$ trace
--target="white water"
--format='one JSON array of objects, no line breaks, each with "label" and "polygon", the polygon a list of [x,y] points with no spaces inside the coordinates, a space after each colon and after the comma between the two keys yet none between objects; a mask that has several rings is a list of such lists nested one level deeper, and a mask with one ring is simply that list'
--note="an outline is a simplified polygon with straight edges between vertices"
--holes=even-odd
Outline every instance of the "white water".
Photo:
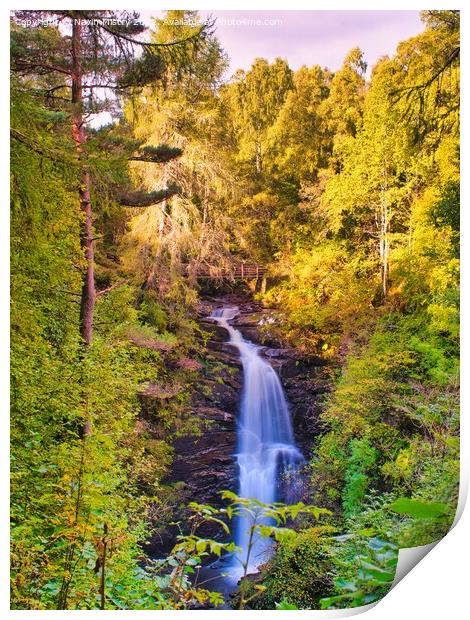
[{"label": "white water", "polygon": [[[278,488],[280,475],[294,469],[303,461],[303,457],[295,444],[290,416],[287,404],[279,378],[268,362],[259,355],[260,347],[244,339],[241,333],[228,323],[240,313],[238,307],[225,307],[214,311],[211,317],[227,330],[230,336],[229,342],[238,348],[243,368],[243,386],[238,427],[238,448],[237,461],[239,469],[239,496],[251,499],[257,499],[264,503],[271,503],[278,500]],[[251,520],[239,516],[236,528],[235,543],[243,550],[235,560],[232,573],[242,574],[242,563],[246,561]],[[269,539],[258,538],[254,541],[249,560],[249,568],[250,572],[267,559],[271,544]]]}]

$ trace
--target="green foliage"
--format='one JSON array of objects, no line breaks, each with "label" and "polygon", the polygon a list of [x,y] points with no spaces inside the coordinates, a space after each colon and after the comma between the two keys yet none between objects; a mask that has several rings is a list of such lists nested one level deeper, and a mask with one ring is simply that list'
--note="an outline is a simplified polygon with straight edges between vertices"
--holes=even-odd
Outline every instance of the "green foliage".
[{"label": "green foliage", "polygon": [[[274,558],[261,568],[262,583],[266,589],[255,601],[254,607],[258,609],[315,609],[319,607],[319,600],[331,590],[332,584],[329,576],[332,566],[327,535],[331,528],[323,525],[306,529],[287,540],[282,540],[278,546]],[[288,601],[293,607],[281,607],[282,601]]]},{"label": "green foliage", "polygon": [[[398,549],[393,543],[376,538],[369,538],[362,544],[357,541],[351,542],[352,538],[344,537],[338,537],[336,544],[349,546],[353,545],[355,555],[352,563],[356,568],[355,574],[348,578],[338,577],[334,580],[335,589],[341,593],[320,600],[321,609],[330,609],[356,607],[379,601],[389,590],[395,577],[396,568],[398,557]],[[343,562],[337,557],[338,568],[336,572],[342,572]],[[339,558],[344,554],[344,550],[338,553]]]},{"label": "green foliage", "polygon": [[460,229],[460,189],[459,184],[451,179],[441,192],[440,200],[433,207],[431,214],[435,222],[439,226],[443,226],[447,225],[451,227],[453,231],[458,232]]},{"label": "green foliage", "polygon": [[329,82],[331,77],[328,71],[323,71],[318,65],[310,68],[303,66],[293,76],[293,88],[289,91],[273,125],[269,131],[268,138],[269,142],[268,161],[276,176],[297,179],[315,179],[318,169],[327,165],[329,137],[326,133],[321,106],[329,94]]},{"label": "green foliage", "polygon": [[278,58],[270,65],[264,58],[256,58],[248,72],[238,71],[235,80],[228,88],[228,92],[231,102],[232,121],[239,148],[238,159],[249,164],[254,173],[259,175],[263,170],[264,166],[265,148],[268,130],[272,126],[288,92],[293,88],[292,73],[285,60]]},{"label": "green foliage", "polygon": [[[334,392],[329,399],[323,418],[330,426],[330,431],[320,440],[313,463],[314,484],[318,492],[319,502],[335,505],[341,497],[347,515],[360,510],[363,492],[371,488],[382,489],[384,482],[401,494],[409,489],[420,489],[427,494],[425,499],[455,503],[458,493],[455,463],[458,427],[458,406],[455,388],[455,357],[449,357],[448,339],[435,340],[431,347],[426,324],[418,327],[415,319],[397,317],[388,316],[367,346],[350,355]],[[443,475],[446,482],[438,486],[437,479]],[[417,328],[423,330],[420,338],[416,337]]]},{"label": "green foliage", "polygon": [[145,295],[140,305],[139,311],[140,319],[144,324],[148,324],[156,328],[160,333],[166,330],[168,323],[168,315],[161,303],[159,303],[153,291],[148,291]]},{"label": "green foliage", "polygon": [[416,519],[436,519],[445,518],[449,513],[449,508],[446,504],[438,503],[422,502],[405,498],[399,498],[389,505],[390,510],[402,515],[406,515]]},{"label": "green foliage", "polygon": [[352,439],[350,443],[350,455],[345,474],[345,485],[343,493],[343,508],[345,516],[348,517],[356,512],[361,510],[363,501],[368,487],[369,480],[367,475],[369,471],[373,470],[376,464],[377,454],[375,449],[371,446],[367,437],[359,439]]},{"label": "green foliage", "polygon": [[[68,144],[67,117],[42,108],[32,99],[15,88],[12,99],[12,121],[16,138],[12,140],[11,193],[12,339],[11,362],[11,476],[11,581],[13,609],[100,608],[168,609],[192,604],[192,598],[181,600],[164,589],[144,567],[141,546],[152,526],[151,515],[159,511],[162,521],[172,519],[167,488],[161,483],[172,461],[172,435],[196,429],[187,407],[188,387],[195,378],[192,370],[178,369],[170,378],[166,366],[169,356],[174,364],[196,347],[193,325],[182,312],[169,318],[172,303],[165,307],[149,294],[142,299],[140,289],[122,281],[119,263],[106,257],[115,253],[116,220],[105,215],[109,204],[104,199],[97,210],[99,289],[110,289],[97,297],[94,340],[85,357],[79,337],[79,302],[84,261],[80,247],[81,216],[76,188],[80,180]],[[153,420],[141,420],[142,394],[159,381],[166,392],[164,400],[152,399]],[[100,161],[97,167],[93,155],[92,164],[108,174],[111,167]],[[85,418],[92,432],[84,437]],[[99,584],[104,570],[104,593]],[[172,383],[180,382],[180,389],[174,391]],[[217,594],[203,595],[216,601]]]},{"label": "green foliage", "polygon": [[276,603],[276,610],[297,610],[298,608],[290,603],[285,599],[283,599],[280,603]]},{"label": "green foliage", "polygon": [[[281,549],[294,549],[289,557],[296,556],[302,551],[306,556],[304,560],[309,559],[311,537],[316,544],[319,535],[329,529],[324,527],[312,528],[310,532],[310,538],[304,533],[300,535],[291,527],[285,527],[289,521],[295,521],[301,514],[317,520],[330,515],[330,511],[311,505],[305,505],[302,501],[296,504],[288,505],[278,502],[267,504],[253,498],[249,499],[241,497],[230,491],[226,490],[221,495],[230,502],[223,512],[231,519],[235,517],[241,517],[249,522],[249,536],[245,555],[237,558],[241,564],[243,571],[238,593],[238,609],[257,608],[268,604],[270,608],[274,608],[272,596],[282,598],[285,594],[284,590],[277,592],[273,585],[277,578],[277,572],[272,576],[268,568],[269,583],[261,584],[253,584],[247,577],[252,553],[257,539],[271,537],[277,542]],[[305,585],[306,575],[310,581],[311,562],[307,567],[302,568],[303,574],[298,578]],[[305,540],[303,544],[299,538],[303,535]],[[294,587],[299,586],[298,596],[301,586],[295,583]],[[281,557],[279,551],[275,558]],[[284,577],[281,582],[286,586]],[[320,555],[316,554],[316,562]],[[288,594],[292,594],[292,590],[288,590]],[[274,525],[269,524],[274,520]],[[301,566],[300,562],[296,566]]]},{"label": "green foliage", "polygon": [[198,585],[198,578],[203,559],[212,556],[219,557],[223,553],[231,553],[237,549],[233,542],[224,543],[213,539],[203,538],[198,535],[198,530],[204,525],[212,523],[222,527],[225,532],[229,532],[228,525],[217,516],[223,512],[209,505],[203,505],[192,502],[188,505],[191,513],[188,519],[189,523],[189,532],[185,534],[181,533],[177,538],[177,542],[169,556],[163,560],[154,562],[154,567],[150,574],[159,575],[154,578],[160,589],[171,596],[169,608],[177,609],[197,607],[208,602],[216,607],[224,602],[222,595],[218,592],[211,591]]},{"label": "green foliage", "polygon": [[325,118],[328,129],[334,140],[333,150],[338,152],[338,147],[343,137],[349,135],[355,136],[359,128],[362,114],[362,108],[365,90],[365,84],[364,75],[367,68],[367,64],[364,59],[363,54],[359,48],[354,48],[347,55],[340,70],[332,77],[329,96],[323,105]]}]

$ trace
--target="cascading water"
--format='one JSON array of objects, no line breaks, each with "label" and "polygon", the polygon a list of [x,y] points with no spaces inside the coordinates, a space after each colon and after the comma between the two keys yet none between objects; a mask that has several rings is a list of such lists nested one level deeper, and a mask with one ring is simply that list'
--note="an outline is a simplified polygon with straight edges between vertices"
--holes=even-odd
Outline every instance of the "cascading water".
[{"label": "cascading water", "polygon": [[[264,503],[271,503],[279,499],[277,488],[281,474],[295,470],[304,458],[295,444],[290,416],[287,404],[279,378],[270,364],[259,355],[260,347],[244,339],[241,333],[228,322],[233,319],[240,313],[238,307],[224,307],[214,311],[211,317],[227,330],[230,337],[229,342],[238,348],[243,368],[243,386],[238,427],[238,450],[237,459],[239,470],[239,495],[245,498],[256,499]],[[232,573],[241,573],[242,563],[246,561],[251,522],[248,518],[239,517],[235,534],[235,542],[242,550],[239,557],[235,558]],[[266,559],[271,541],[257,537],[253,542],[249,559],[249,571],[253,570]]]}]

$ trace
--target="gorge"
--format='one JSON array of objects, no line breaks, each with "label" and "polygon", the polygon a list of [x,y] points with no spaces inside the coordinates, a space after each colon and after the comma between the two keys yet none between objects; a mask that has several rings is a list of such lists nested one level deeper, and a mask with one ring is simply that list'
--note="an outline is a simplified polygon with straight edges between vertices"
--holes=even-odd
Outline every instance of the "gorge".
[{"label": "gorge", "polygon": [[[277,311],[254,300],[247,289],[233,293],[226,292],[215,296],[206,295],[199,303],[199,323],[206,336],[203,356],[209,366],[200,371],[201,381],[191,395],[192,414],[204,425],[202,433],[178,438],[174,443],[175,456],[168,482],[180,488],[179,502],[184,506],[194,501],[222,508],[221,492],[227,489],[245,497],[253,497],[263,502],[282,501],[293,503],[299,500],[309,502],[308,485],[302,476],[296,474],[296,467],[308,458],[314,442],[321,430],[319,418],[323,400],[330,387],[331,365],[319,356],[306,354],[280,341],[271,328],[280,321]],[[200,534],[222,541],[234,540],[245,552],[204,567],[199,578],[210,580],[212,588],[228,594],[233,591],[243,570],[249,533],[243,519],[227,523],[232,531],[229,537],[217,526],[204,526]],[[146,549],[153,557],[160,557],[169,552],[176,541],[177,529],[170,527],[149,540]],[[256,567],[268,558],[271,541],[257,541],[250,553],[248,573],[256,571]],[[185,521],[187,513],[176,510],[177,518]],[[220,574],[229,572],[228,578],[219,578]]]}]

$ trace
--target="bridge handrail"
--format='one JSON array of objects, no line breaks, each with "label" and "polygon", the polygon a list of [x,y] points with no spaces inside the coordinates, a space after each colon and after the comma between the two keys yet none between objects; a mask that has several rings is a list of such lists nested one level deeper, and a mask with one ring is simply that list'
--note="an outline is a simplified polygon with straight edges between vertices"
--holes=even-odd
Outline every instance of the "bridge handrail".
[{"label": "bridge handrail", "polygon": [[[212,278],[216,279],[219,278],[249,278],[247,279],[256,278],[266,275],[267,269],[265,266],[254,263],[239,263],[232,268],[228,267],[218,267],[206,265],[202,265],[194,270],[193,274],[197,277]],[[185,271],[188,272],[190,271],[189,265],[186,265]]]}]

